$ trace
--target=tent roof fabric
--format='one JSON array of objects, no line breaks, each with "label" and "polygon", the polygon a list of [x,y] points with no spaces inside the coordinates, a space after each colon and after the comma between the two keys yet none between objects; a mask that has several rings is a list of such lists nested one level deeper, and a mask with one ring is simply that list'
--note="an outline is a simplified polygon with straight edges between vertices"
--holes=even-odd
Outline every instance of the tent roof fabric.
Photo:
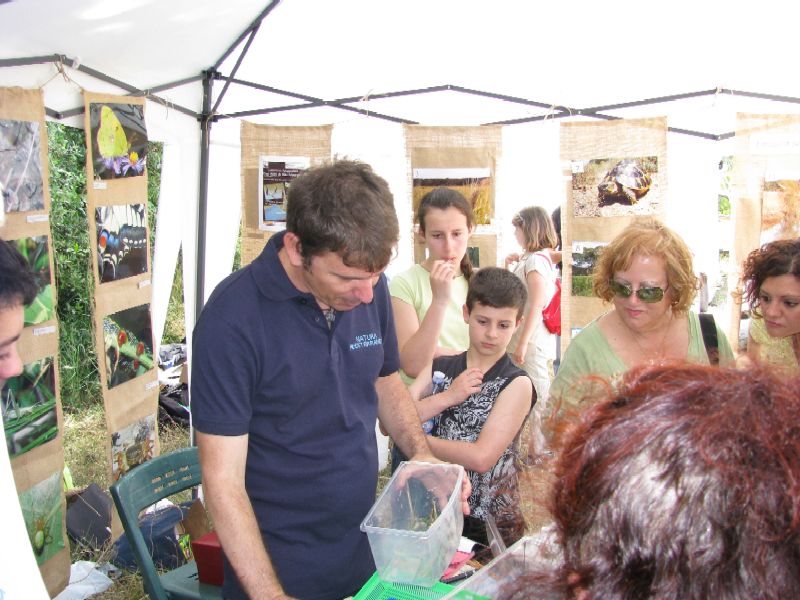
[{"label": "tent roof fabric", "polygon": [[[672,126],[721,133],[730,130],[731,118],[691,118],[709,107],[748,111],[752,103],[713,90],[740,90],[793,97],[800,97],[800,80],[780,74],[782,58],[793,55],[793,13],[800,9],[777,0],[742,6],[715,1],[701,3],[684,0],[649,7],[629,0],[606,3],[578,0],[568,5],[474,0],[409,0],[402,2],[299,0],[169,0],[129,0],[121,4],[87,0],[13,0],[0,6],[0,60],[64,54],[67,58],[64,78],[51,62],[24,72],[27,87],[46,84],[46,106],[57,113],[80,107],[80,86],[112,94],[126,91],[107,83],[102,90],[90,76],[71,67],[78,64],[144,91],[185,79],[188,83],[157,93],[160,98],[201,114],[203,89],[198,79],[232,48],[218,70],[225,78],[235,71],[236,82],[230,84],[218,109],[219,116],[247,114],[248,120],[279,124],[322,124],[351,117],[343,108],[331,108],[338,99],[358,99],[347,106],[403,121],[431,124],[481,124],[576,114],[581,109],[705,91],[697,100],[625,107],[607,112],[610,117],[670,114]],[[266,11],[266,15],[244,58],[237,64],[248,37],[231,47]],[[0,69],[0,86],[19,79],[19,67]],[[392,93],[430,88],[443,91],[412,95]],[[315,109],[287,110],[287,106],[306,106],[316,101]],[[225,80],[214,83],[214,95],[221,93]],[[492,95],[522,99],[528,102],[510,102]],[[280,109],[265,115],[252,114],[267,108]]]}]

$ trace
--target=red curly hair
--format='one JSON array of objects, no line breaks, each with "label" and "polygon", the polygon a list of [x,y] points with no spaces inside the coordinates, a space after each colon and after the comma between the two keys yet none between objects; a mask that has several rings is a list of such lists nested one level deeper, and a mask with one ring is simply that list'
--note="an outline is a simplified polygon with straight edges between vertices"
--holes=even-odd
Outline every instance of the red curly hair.
[{"label": "red curly hair", "polygon": [[739,370],[680,363],[638,367],[627,372],[618,391],[586,410],[564,435],[565,443],[557,459],[550,506],[564,562],[554,567],[541,563],[498,596],[507,599],[537,598],[626,599],[779,599],[796,597],[800,583],[800,379],[787,380],[764,368]]}]

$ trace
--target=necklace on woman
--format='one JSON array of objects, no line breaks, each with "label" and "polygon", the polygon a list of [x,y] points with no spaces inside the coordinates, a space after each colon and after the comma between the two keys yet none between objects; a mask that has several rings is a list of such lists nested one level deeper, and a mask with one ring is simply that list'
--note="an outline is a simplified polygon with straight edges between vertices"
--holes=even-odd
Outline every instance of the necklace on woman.
[{"label": "necklace on woman", "polygon": [[674,317],[675,316],[671,312],[660,344],[655,350],[651,349],[647,349],[639,342],[639,336],[623,321],[628,332],[641,353],[642,358],[654,361],[663,360],[667,356],[666,344]]}]

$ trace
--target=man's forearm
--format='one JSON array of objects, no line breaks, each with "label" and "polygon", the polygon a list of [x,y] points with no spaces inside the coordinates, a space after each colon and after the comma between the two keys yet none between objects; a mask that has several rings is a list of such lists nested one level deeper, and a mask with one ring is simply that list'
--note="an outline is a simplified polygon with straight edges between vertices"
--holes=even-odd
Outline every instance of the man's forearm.
[{"label": "man's forearm", "polygon": [[389,434],[406,456],[421,458],[433,456],[422,428],[419,415],[408,391],[397,373],[390,376],[379,378],[376,384],[379,400],[379,418]]},{"label": "man's forearm", "polygon": [[241,586],[251,599],[287,598],[277,577],[262,539],[249,499],[243,489],[237,492],[230,490],[209,490],[204,484],[205,498],[224,552],[239,580]]}]

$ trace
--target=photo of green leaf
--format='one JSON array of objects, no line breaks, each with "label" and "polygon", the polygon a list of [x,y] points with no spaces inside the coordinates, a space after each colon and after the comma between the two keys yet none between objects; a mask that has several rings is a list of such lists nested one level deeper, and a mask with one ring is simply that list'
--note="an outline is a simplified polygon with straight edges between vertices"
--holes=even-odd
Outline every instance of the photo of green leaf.
[{"label": "photo of green leaf", "polygon": [[19,497],[23,515],[31,544],[38,565],[43,564],[65,547],[62,532],[62,514],[61,471],[56,471],[49,477],[22,493]]},{"label": "photo of green leaf", "polygon": [[52,356],[24,365],[22,374],[7,380],[0,393],[4,429],[9,456],[13,458],[54,439],[58,432],[54,370]]},{"label": "photo of green leaf", "polygon": [[50,267],[50,260],[47,236],[35,236],[18,239],[13,242],[28,264],[36,279],[39,291],[33,302],[24,309],[24,326],[36,325],[51,320],[55,318],[55,305],[54,292]]}]

